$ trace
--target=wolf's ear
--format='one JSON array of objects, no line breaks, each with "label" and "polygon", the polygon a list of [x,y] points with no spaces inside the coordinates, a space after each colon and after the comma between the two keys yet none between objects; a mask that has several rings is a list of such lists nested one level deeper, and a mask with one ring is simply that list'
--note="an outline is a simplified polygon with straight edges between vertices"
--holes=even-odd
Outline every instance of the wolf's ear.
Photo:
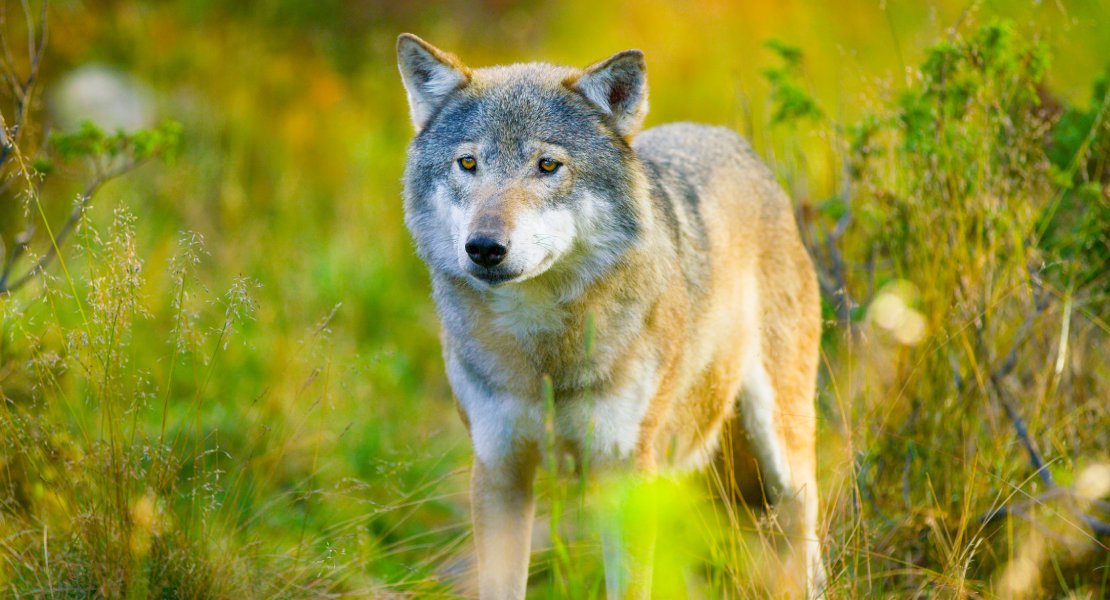
[{"label": "wolf's ear", "polygon": [[629,138],[633,136],[639,131],[648,110],[646,68],[643,52],[634,49],[620,52],[585,69],[584,73],[571,85],[611,117],[615,129],[622,137]]},{"label": "wolf's ear", "polygon": [[399,36],[397,44],[398,65],[408,97],[411,117],[417,132],[423,129],[436,109],[440,107],[450,93],[470,81],[470,72],[456,56],[438,49],[412,34],[404,33]]}]

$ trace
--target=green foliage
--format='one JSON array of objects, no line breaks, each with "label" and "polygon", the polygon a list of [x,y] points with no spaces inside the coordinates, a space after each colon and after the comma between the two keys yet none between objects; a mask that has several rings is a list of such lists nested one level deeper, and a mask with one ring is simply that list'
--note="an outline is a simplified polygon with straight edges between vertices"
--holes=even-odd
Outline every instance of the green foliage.
[{"label": "green foliage", "polygon": [[1106,157],[1110,156],[1110,63],[1104,71],[1097,77],[1093,85],[1093,92],[1088,107],[1064,106],[1052,132],[1048,153],[1053,165],[1059,172],[1060,184],[1064,186],[1079,185],[1089,182],[1107,183],[1110,179],[1110,161]]},{"label": "green foliage", "polygon": [[34,171],[42,175],[51,175],[54,171],[54,166],[52,162],[45,158],[40,157],[32,160],[31,166]]},{"label": "green foliage", "polygon": [[[920,84],[904,92],[900,99],[899,123],[905,151],[919,160],[945,166],[948,172],[943,179],[930,183],[932,193],[963,196],[1000,191],[989,187],[1008,176],[1005,170],[1022,168],[1041,148],[1026,147],[1042,121],[1037,112],[1040,102],[1037,90],[1044,78],[1049,62],[1047,49],[1043,43],[1026,41],[1011,23],[993,23],[982,28],[969,37],[943,41],[930,48],[920,70]],[[988,159],[986,164],[979,163],[978,158]]]},{"label": "green foliage", "polygon": [[[183,136],[183,129],[181,124],[175,121],[168,121],[153,129],[146,129],[130,132],[119,131],[111,135],[107,134],[92,122],[87,120],[82,122],[78,130],[71,132],[53,132],[48,140],[51,147],[63,161],[73,161],[79,159],[112,159],[124,157],[136,162],[144,161],[158,156],[168,165],[172,165],[180,152]],[[41,173],[45,169],[36,167]]]},{"label": "green foliage", "polygon": [[[26,212],[15,194],[0,195],[0,233],[11,251],[22,218],[35,223],[28,256],[43,256],[86,182],[79,174],[161,157],[173,165],[132,172],[101,191],[38,284],[0,298],[0,594],[22,597],[186,598],[453,597],[472,588],[473,556],[466,497],[469,444],[444,377],[428,280],[402,224],[398,179],[410,130],[392,44],[403,23],[476,65],[534,58],[585,65],[621,47],[647,46],[653,87],[651,120],[737,121],[735,86],[754,80],[750,136],[796,199],[804,238],[821,272],[828,310],[819,383],[821,527],[832,583],[828,598],[1018,598],[1000,582],[1012,564],[1045,574],[1029,597],[1105,597],[1107,562],[1071,510],[1090,501],[1061,494],[1023,503],[1043,491],[997,402],[1003,396],[1016,406],[1059,482],[1083,481],[1084,468],[1110,456],[1105,280],[1106,222],[1106,74],[1088,106],[1061,105],[1047,88],[1090,62],[1059,56],[1048,79],[1047,41],[1005,21],[977,28],[972,17],[923,53],[909,42],[910,86],[875,84],[889,66],[886,37],[864,9],[803,1],[778,30],[740,17],[763,5],[721,2],[703,22],[665,2],[610,5],[576,1],[545,8],[485,2],[440,9],[402,3],[184,2],[92,4],[61,9],[43,86],[73,66],[101,59],[154,87],[160,110],[183,121],[189,143],[172,125],[125,135],[87,125],[52,137],[35,171],[68,175],[40,179],[43,213]],[[777,537],[772,517],[718,499],[728,482],[715,473],[626,495],[659,500],[657,597],[768,598],[777,558],[762,551]],[[604,588],[589,486],[565,471],[591,471],[549,451],[538,482],[538,526],[550,543],[536,547],[530,597],[601,598]],[[774,64],[757,77],[758,40],[770,34],[799,43],[767,42]],[[821,31],[793,39],[801,21],[844,14]],[[1015,506],[1017,518],[987,524],[978,517],[1001,504]],[[1053,22],[1052,3],[1040,3],[1037,15]],[[630,521],[643,520],[643,505],[629,504]],[[867,82],[858,85],[846,64],[858,65]],[[860,31],[838,56],[847,29]]]},{"label": "green foliage", "polygon": [[806,89],[802,79],[802,53],[799,48],[774,40],[770,40],[764,45],[769,49],[783,62],[780,66],[763,68],[761,73],[771,86],[771,100],[774,106],[771,118],[772,123],[781,124],[805,119],[818,120],[822,118],[823,114],[816,101]]},{"label": "green foliage", "polygon": [[[1056,589],[1106,590],[1105,584],[1089,579],[1071,541],[1050,543],[1041,538],[1015,547],[978,522],[966,503],[993,486],[979,479],[979,465],[989,465],[994,478],[1030,485],[1023,454],[990,447],[1014,436],[999,402],[1015,404],[1050,439],[1062,428],[1072,432],[1071,451],[1105,456],[1108,440],[1085,425],[1062,425],[1072,417],[1044,408],[1044,402],[1071,402],[1084,407],[1079,422],[1105,424],[1110,415],[1099,398],[1110,385],[1103,366],[1068,345],[1078,336],[1106,349],[1110,308],[1106,274],[1110,271],[1110,190],[1105,172],[1110,156],[1106,143],[1107,78],[1098,78],[1089,107],[1059,106],[1044,86],[1050,64],[1047,46],[1008,22],[994,22],[967,32],[957,31],[929,48],[908,89],[848,125],[832,125],[850,183],[851,226],[838,238],[825,240],[844,253],[838,276],[832,253],[813,243],[820,264],[828,260],[827,288],[842,289],[866,308],[863,328],[878,338],[865,343],[825,346],[850,355],[831,358],[830,380],[836,382],[837,362],[844,365],[840,382],[858,380],[860,366],[870,364],[861,390],[844,396],[833,390],[836,405],[864,403],[852,439],[866,447],[854,476],[865,499],[860,514],[880,529],[901,518],[908,535],[880,552],[907,552],[972,589],[971,597],[1053,596]],[[1057,572],[1073,578],[1060,587],[1040,578],[1041,565],[1006,566],[998,557],[1042,552],[1052,555]],[[842,221],[841,198],[835,196],[808,214],[814,237]],[[1051,451],[1062,464],[1056,479],[1069,479],[1075,463],[1069,452]],[[976,562],[976,544],[986,544],[979,570],[952,572]],[[1080,533],[1058,523],[1050,527],[1060,541]],[[972,537],[958,553],[951,537],[956,530]],[[974,455],[956,449],[967,439],[977,440]],[[890,580],[881,594],[909,592]],[[1015,569],[1024,570],[1022,584],[1014,583]],[[855,352],[874,352],[870,359],[857,359]],[[912,540],[913,529],[932,530]],[[1084,560],[1105,561],[1098,551]]]},{"label": "green foliage", "polygon": [[1076,188],[1062,188],[1057,204],[1040,220],[1039,229],[1043,234],[1039,246],[1043,249],[1046,263],[1045,271],[1060,289],[1076,288],[1082,289],[1092,286],[1091,290],[1103,294],[1110,294],[1110,283],[1105,276],[1110,270],[1110,197],[1105,184],[1088,183]]},{"label": "green foliage", "polygon": [[1060,188],[1058,201],[1042,216],[1039,226],[1046,260],[1058,286],[1083,288],[1093,283],[1101,294],[1110,294],[1110,281],[1104,275],[1110,271],[1110,64],[1094,82],[1092,97],[1087,109],[1065,105],[1051,131],[1047,149],[1053,181]]}]

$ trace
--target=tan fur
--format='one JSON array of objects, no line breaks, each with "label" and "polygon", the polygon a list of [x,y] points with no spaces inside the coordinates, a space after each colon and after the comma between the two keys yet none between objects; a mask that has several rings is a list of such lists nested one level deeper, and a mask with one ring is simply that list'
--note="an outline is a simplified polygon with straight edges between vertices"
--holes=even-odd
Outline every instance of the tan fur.
[{"label": "tan fur", "polygon": [[434,56],[441,62],[465,74],[468,79],[471,75],[471,71],[455,54],[440,49],[430,44],[417,36],[410,34],[401,34],[398,39],[417,43],[426,51]]},{"label": "tan fur", "polygon": [[[716,264],[706,313],[693,315],[676,264],[661,264],[649,252],[630,256],[621,269],[568,307],[572,320],[584,322],[588,314],[596,315],[599,330],[604,330],[606,319],[613,318],[617,297],[646,293],[649,286],[668,286],[638,342],[664,351],[661,367],[662,382],[641,425],[634,464],[641,473],[653,475],[670,447],[678,450],[671,461],[705,463],[698,455],[714,453],[721,431],[728,422],[736,461],[738,485],[758,485],[742,424],[733,419],[735,399],[741,393],[744,361],[758,347],[764,350],[755,356],[767,371],[777,396],[774,421],[793,476],[791,486],[799,498],[788,498],[787,512],[801,510],[806,514],[783,518],[803,555],[803,519],[816,520],[817,506],[814,393],[820,332],[819,293],[810,259],[800,241],[786,198],[768,198],[723,176],[708,198],[715,214],[705,217]],[[479,325],[483,345],[503,357],[514,372],[574,373],[574,359],[582,359],[582,340],[577,336],[555,339],[539,365],[529,361],[535,349],[522,347],[516,338],[494,327]],[[538,396],[539,378],[525,377],[517,380],[521,396]],[[483,324],[494,319],[475,295],[475,317]],[[615,364],[614,371],[618,376],[631,370],[628,365]],[[482,503],[483,486],[475,483],[476,502]],[[699,358],[713,355],[707,366]],[[742,218],[755,212],[759,219]],[[628,597],[638,597],[634,587]]]},{"label": "tan fur", "polygon": [[[571,258],[554,262],[539,275],[520,278],[502,287],[483,287],[458,276],[436,276],[439,309],[454,318],[443,338],[445,356],[461,415],[476,445],[472,498],[482,600],[521,599],[526,591],[529,544],[534,508],[532,485],[541,450],[542,421],[541,380],[550,375],[556,394],[556,435],[560,450],[580,455],[591,415],[608,419],[596,423],[599,439],[606,435],[610,447],[592,450],[613,462],[625,461],[647,478],[662,470],[697,468],[708,464],[721,448],[734,460],[737,488],[765,488],[780,506],[780,520],[794,549],[790,584],[797,594],[817,595],[821,569],[816,536],[817,501],[814,397],[821,322],[816,274],[798,234],[790,202],[769,171],[733,133],[717,147],[678,129],[652,129],[634,138],[646,111],[646,79],[628,78],[642,87],[605,95],[606,69],[620,68],[624,77],[642,67],[642,53],[627,50],[582,71],[543,64],[468,70],[453,56],[419,42],[435,59],[466,77],[466,93],[476,97],[527,76],[543,85],[562,86],[620,107],[623,113],[607,115],[613,132],[628,141],[638,158],[629,159],[630,189],[621,208],[637,226],[637,242],[622,250],[619,260],[579,287]],[[470,228],[511,230],[521,215],[541,209],[551,189],[527,172],[535,162],[525,162],[521,172],[472,180]],[[667,167],[697,191],[696,210],[660,202],[686,202],[682,198],[661,200],[640,160]],[[653,524],[635,524],[645,533],[632,558],[633,579],[626,598],[649,597]],[[574,168],[577,157],[560,155],[558,145],[538,151]],[[585,346],[583,336],[591,319],[598,334],[592,353]],[[637,306],[635,328],[628,325],[629,306]],[[583,398],[599,399],[588,409]]]}]

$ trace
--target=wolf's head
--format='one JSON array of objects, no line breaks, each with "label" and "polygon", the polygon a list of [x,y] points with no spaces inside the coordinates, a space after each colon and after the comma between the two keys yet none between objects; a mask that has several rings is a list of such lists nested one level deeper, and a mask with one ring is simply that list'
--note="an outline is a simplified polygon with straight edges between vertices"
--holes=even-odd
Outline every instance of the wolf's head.
[{"label": "wolf's head", "polygon": [[531,279],[560,265],[610,262],[635,239],[637,227],[632,197],[643,172],[628,143],[640,128],[647,109],[647,87],[643,54],[637,50],[624,51],[583,70],[544,64],[526,64],[470,70],[458,58],[406,33],[397,40],[399,65],[417,134],[409,147],[405,173],[406,221],[417,242],[418,251],[433,270],[470,281],[478,287],[495,286]]}]

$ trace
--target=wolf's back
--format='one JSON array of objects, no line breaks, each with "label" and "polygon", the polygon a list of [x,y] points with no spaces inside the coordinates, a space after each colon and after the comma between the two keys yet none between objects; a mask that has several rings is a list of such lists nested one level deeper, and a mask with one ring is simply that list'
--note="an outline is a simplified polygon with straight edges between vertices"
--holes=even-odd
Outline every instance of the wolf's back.
[{"label": "wolf's back", "polygon": [[684,181],[706,193],[717,177],[728,177],[741,180],[745,185],[755,186],[755,192],[766,201],[779,202],[789,206],[789,201],[778,185],[772,172],[755,153],[748,142],[733,130],[723,127],[695,123],[682,122],[663,125],[646,130],[634,139],[632,147],[641,159],[650,165],[654,165],[656,173],[664,175],[666,179]]},{"label": "wolf's back", "polygon": [[684,261],[689,265],[698,253],[708,252],[711,246],[740,244],[745,252],[775,251],[782,245],[792,246],[798,240],[790,201],[770,170],[740,135],[727,128],[693,123],[673,123],[646,130],[633,140],[632,147],[640,159],[651,182],[654,199],[668,225],[672,229]]},{"label": "wolf's back", "polygon": [[[800,239],[790,199],[777,182],[773,174],[741,136],[727,128],[679,122],[645,130],[631,144],[651,181],[654,204],[670,235],[695,313],[692,320],[694,337],[707,335],[714,326],[698,314],[711,314],[738,300],[725,291],[739,281],[749,281],[759,289],[740,293],[756,293],[757,304],[798,307],[809,318],[816,310],[816,284],[811,264]],[[764,315],[765,320],[776,321],[775,315]]]}]

